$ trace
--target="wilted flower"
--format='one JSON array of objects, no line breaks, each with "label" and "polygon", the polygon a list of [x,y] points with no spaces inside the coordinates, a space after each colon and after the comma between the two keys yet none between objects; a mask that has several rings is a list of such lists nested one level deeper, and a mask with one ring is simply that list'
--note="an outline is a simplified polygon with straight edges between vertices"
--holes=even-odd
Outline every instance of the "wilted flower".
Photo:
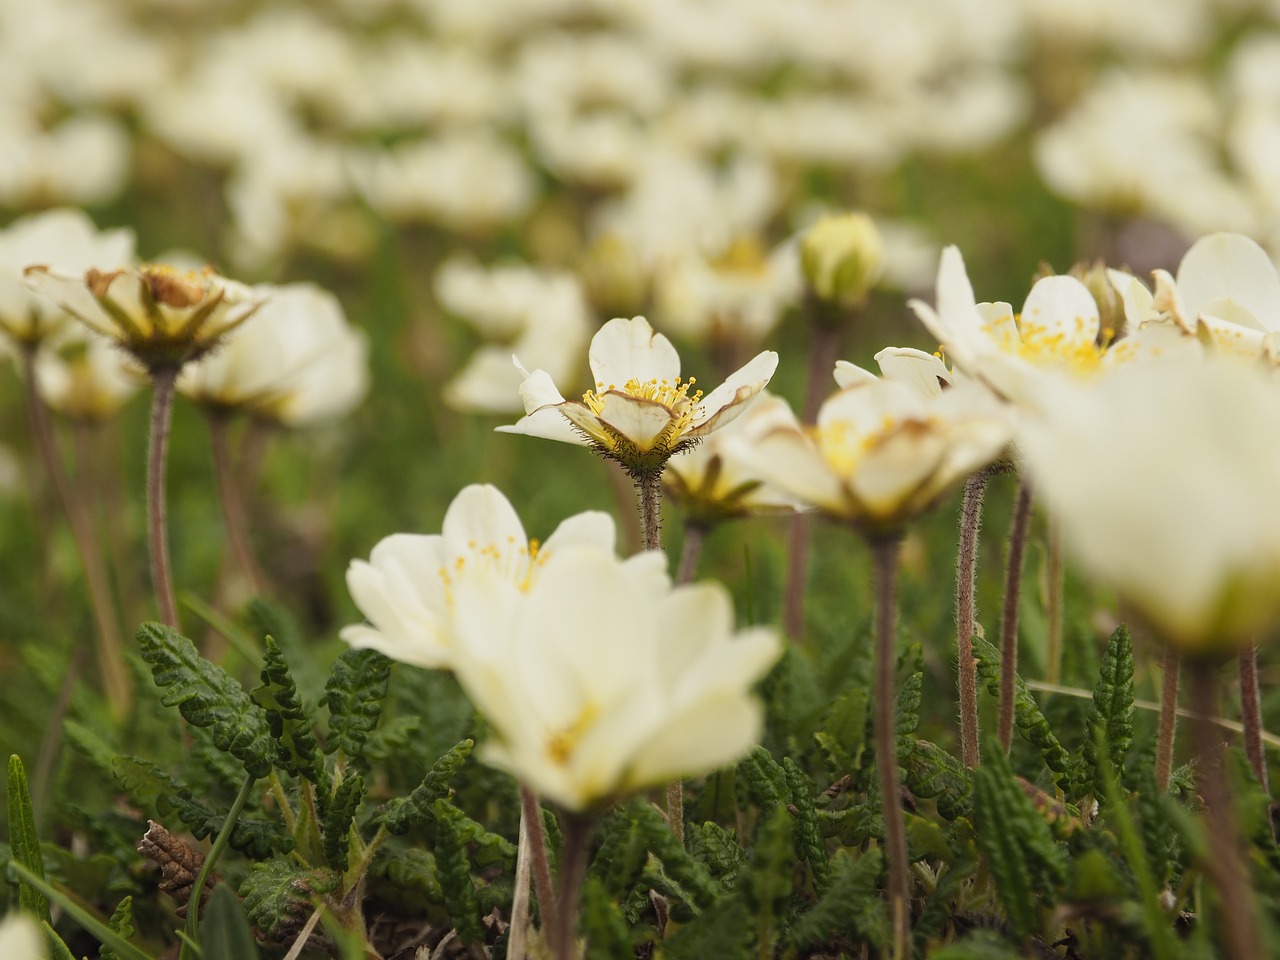
[{"label": "wilted flower", "polygon": [[856,306],[864,300],[884,272],[884,249],[878,230],[870,217],[862,212],[823,216],[802,234],[800,241],[800,257],[803,274],[810,290],[819,301],[847,307]]},{"label": "wilted flower", "polygon": [[363,398],[368,388],[368,347],[364,334],[350,325],[336,296],[310,284],[256,287],[253,294],[266,299],[252,322],[232,331],[214,354],[184,368],[177,389],[199,403],[214,409],[245,412],[256,417],[295,427],[348,413]]},{"label": "wilted flower", "polygon": [[749,690],[780,654],[779,642],[772,629],[754,628],[734,634],[731,598],[720,585],[700,584],[654,593],[651,574],[596,548],[569,545],[551,557],[527,592],[503,578],[473,579],[457,586],[459,648],[455,669],[459,682],[492,727],[494,737],[482,748],[481,757],[566,810],[593,810],[624,794],[679,778],[705,773],[739,759],[759,737],[763,710]]},{"label": "wilted flower", "polygon": [[589,446],[637,476],[659,471],[669,458],[738,416],[767,384],[777,366],[777,353],[764,350],[705,397],[693,378],[681,379],[679,355],[666,337],[655,333],[643,316],[630,319],[616,318],[605,324],[592,339],[589,358],[596,388],[583,393],[581,401],[563,398],[546,372],[538,369],[527,375],[520,388],[527,415],[514,425],[497,428],[500,432],[519,433]]},{"label": "wilted flower", "polygon": [[150,370],[173,370],[208,353],[229,332],[254,314],[262,302],[261,295],[241,284],[218,276],[210,268],[200,272],[181,272],[164,264],[148,264],[138,267],[124,267],[108,270],[90,268],[82,275],[46,265],[29,266],[25,272],[32,284],[98,333],[117,342]]},{"label": "wilted flower", "polygon": [[1168,641],[1188,653],[1228,653],[1275,624],[1280,616],[1280,512],[1275,509],[1275,491],[1280,488],[1280,447],[1267,440],[1280,435],[1280,409],[1273,386],[1247,366],[1209,357],[1121,368],[1090,385],[1054,380],[1041,385],[1038,409],[1025,418],[1017,442],[1037,489],[1060,521],[1067,541],[1082,565],[1118,591]]},{"label": "wilted flower", "polygon": [[[452,668],[456,653],[457,586],[474,577],[499,577],[522,591],[535,583],[548,559],[567,546],[585,544],[607,554],[614,550],[615,529],[612,517],[600,512],[585,512],[566,519],[544,544],[528,538],[517,514],[502,492],[487,484],[464,487],[447,510],[440,535],[394,534],[376,544],[368,561],[353,560],[347,572],[347,584],[355,603],[369,620],[369,625],[350,625],[341,631],[342,638],[354,647],[375,649],[397,660],[425,667]],[[633,561],[662,583],[664,575],[662,558],[644,553]]]},{"label": "wilted flower", "polygon": [[102,263],[124,263],[132,261],[134,254],[133,231],[122,229],[99,231],[86,214],[79,210],[60,208],[20,218],[0,232],[0,330],[20,344],[34,346],[66,324],[68,314],[48,297],[35,292],[24,282],[23,270],[33,264],[51,264],[68,271],[81,271]]}]

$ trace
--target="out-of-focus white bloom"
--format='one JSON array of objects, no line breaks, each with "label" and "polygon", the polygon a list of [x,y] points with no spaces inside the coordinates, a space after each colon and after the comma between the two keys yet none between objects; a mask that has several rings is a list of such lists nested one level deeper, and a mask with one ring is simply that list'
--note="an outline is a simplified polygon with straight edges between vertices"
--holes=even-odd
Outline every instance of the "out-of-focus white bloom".
[{"label": "out-of-focus white bloom", "polygon": [[738,759],[760,737],[763,709],[749,691],[780,654],[775,631],[761,627],[734,633],[732,603],[723,586],[707,583],[654,592],[652,577],[598,549],[566,547],[548,561],[527,593],[500,577],[470,579],[457,587],[459,651],[455,669],[459,682],[492,727],[494,737],[481,747],[481,759],[509,772],[552,803],[574,812],[599,808],[622,795],[675,779],[706,773]]},{"label": "out-of-focus white bloom", "polygon": [[722,346],[758,343],[776,326],[785,310],[800,298],[801,283],[793,241],[785,242],[766,254],[754,237],[740,237],[713,258],[690,252],[662,266],[655,279],[656,313],[662,317],[664,328],[677,335]]},{"label": "out-of-focus white bloom", "polygon": [[252,316],[262,303],[262,296],[242,284],[219,276],[211,270],[182,272],[164,264],[146,264],[139,267],[123,267],[107,270],[91,268],[81,274],[42,265],[27,267],[26,274],[31,283],[96,332],[114,341],[150,370],[179,369],[184,363],[200,358],[220,343],[224,336]]},{"label": "out-of-focus white bloom", "polygon": [[72,116],[50,130],[44,130],[29,117],[17,117],[0,112],[0,139],[7,145],[0,155],[0,203],[10,206],[59,203],[88,204],[102,203],[114,197],[123,189],[129,170],[132,142],[120,122],[104,115],[80,114]]},{"label": "out-of-focus white bloom", "polygon": [[[870,536],[896,535],[910,519],[929,508],[950,486],[994,460],[1009,442],[1013,431],[1013,413],[977,383],[958,383],[945,390],[914,375],[877,378],[851,365],[840,370],[841,382],[852,383],[829,398],[820,409],[815,429],[783,426],[748,444],[738,444],[734,452],[763,478],[779,488],[833,516],[853,522]],[[936,378],[946,374],[944,365],[930,355],[912,351],[918,357],[892,358],[885,372],[895,372],[895,359],[907,364],[936,362]]]},{"label": "out-of-focus white bloom", "polygon": [[478,348],[461,372],[445,385],[444,398],[454,408],[466,411],[496,413],[521,412],[519,389],[523,376],[510,360],[513,352],[530,365],[546,371],[553,381],[563,381],[572,375],[587,344],[591,323],[582,289],[575,275],[520,265],[505,265],[486,269],[460,257],[446,261],[436,274],[435,291],[444,308],[472,325],[489,343]]},{"label": "out-of-focus white bloom", "polygon": [[[518,591],[527,591],[535,584],[548,560],[564,549],[585,545],[612,557],[616,536],[613,518],[601,512],[585,512],[566,519],[544,543],[528,538],[516,512],[500,491],[490,485],[472,485],[463,489],[448,507],[440,535],[394,534],[376,544],[368,561],[352,560],[347,573],[348,590],[369,624],[344,627],[340,637],[354,647],[376,649],[394,659],[419,666],[452,669],[456,662],[459,606],[455,591],[470,579],[496,577]],[[665,561],[658,553],[645,552],[630,561],[648,585],[646,592],[657,592],[666,582]]]},{"label": "out-of-focus white bloom", "polygon": [[590,343],[589,359],[595,385],[578,400],[566,401],[544,370],[527,374],[519,389],[527,414],[516,424],[497,428],[499,432],[517,433],[589,446],[637,476],[661,470],[668,459],[743,413],[747,405],[768,383],[778,363],[778,354],[768,350],[759,354],[707,395],[695,388],[695,378],[681,379],[679,355],[667,338],[654,332],[644,317],[612,319],[597,332]]},{"label": "out-of-focus white bloom", "polygon": [[1280,446],[1268,440],[1280,435],[1280,409],[1273,384],[1248,367],[1212,356],[1207,359],[1123,366],[1090,385],[1054,380],[1041,384],[1038,409],[1024,419],[1017,443],[1036,488],[1060,522],[1067,542],[1083,567],[1116,589],[1169,642],[1191,654],[1225,654],[1274,627],[1280,614],[1280,511],[1275,510],[1275,491],[1280,488]]},{"label": "out-of-focus white bloom", "polygon": [[1210,22],[1213,6],[1197,0],[1134,0],[1119,5],[1105,0],[1026,0],[1019,5],[1021,13],[1029,19],[1031,28],[1050,45],[1089,44],[1102,47],[1119,46],[1129,56],[1149,54],[1167,58],[1187,58],[1203,48],[1214,32]]},{"label": "out-of-focus white bloom", "polygon": [[[955,383],[955,377],[939,356],[913,348],[900,348],[890,347],[880,350],[874,357],[884,377],[908,384],[924,397],[933,398]],[[848,361],[838,360],[835,367],[834,378],[838,387],[845,388],[876,381],[876,375]]]},{"label": "out-of-focus white bloom", "polygon": [[794,413],[782,398],[763,391],[745,413],[695,446],[671,457],[662,476],[667,491],[682,508],[691,523],[711,524],[724,520],[758,513],[795,511],[803,506],[796,498],[761,479],[751,467],[734,455],[739,442],[750,445],[778,428],[798,427]]},{"label": "out-of-focus white bloom", "polygon": [[0,330],[19,343],[33,345],[65,325],[67,313],[51,299],[32,290],[23,277],[24,268],[36,264],[49,264],[68,271],[83,271],[95,267],[112,267],[132,263],[134,259],[134,236],[130,229],[99,230],[81,210],[61,208],[27,216],[14,221],[0,233]]},{"label": "out-of-focus white bloom", "polygon": [[851,307],[863,302],[882,274],[884,267],[883,244],[873,219],[863,212],[825,215],[804,231],[799,240],[800,263],[809,290],[819,301]]},{"label": "out-of-focus white bloom", "polygon": [[34,921],[27,915],[16,912],[0,920],[0,956],[4,956],[7,960],[44,960],[48,956],[44,937]]},{"label": "out-of-focus white bloom", "polygon": [[94,422],[110,419],[145,383],[145,373],[110,341],[77,325],[67,327],[48,340],[36,354],[34,368],[39,393],[50,407],[71,419]]},{"label": "out-of-focus white bloom", "polygon": [[281,286],[262,285],[254,291],[265,300],[251,321],[232,332],[214,354],[184,368],[177,389],[198,403],[212,408],[240,412],[295,428],[349,413],[366,395],[369,386],[367,337],[349,323],[335,295],[307,283]]}]

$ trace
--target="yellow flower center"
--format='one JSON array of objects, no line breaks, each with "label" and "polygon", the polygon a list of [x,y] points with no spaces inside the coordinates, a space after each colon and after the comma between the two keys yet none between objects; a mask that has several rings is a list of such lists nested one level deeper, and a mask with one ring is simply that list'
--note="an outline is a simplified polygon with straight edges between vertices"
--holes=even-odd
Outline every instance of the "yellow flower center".
[{"label": "yellow flower center", "polygon": [[559,766],[566,766],[573,753],[589,726],[599,714],[599,707],[589,702],[580,712],[578,716],[566,726],[552,735],[548,743],[547,749],[552,762]]},{"label": "yellow flower center", "polygon": [[532,539],[525,544],[518,543],[516,536],[509,536],[505,547],[490,543],[482,545],[473,540],[466,544],[472,556],[459,555],[448,565],[439,566],[437,573],[445,589],[447,603],[453,607],[453,590],[457,578],[465,575],[465,571],[475,563],[488,564],[490,568],[514,574],[513,581],[521,591],[527,593],[531,587],[534,571],[546,563],[547,556],[541,553],[540,540]]},{"label": "yellow flower center", "polygon": [[673,421],[671,436],[677,436],[690,426],[701,410],[699,404],[704,392],[697,389],[691,396],[689,392],[696,384],[696,378],[691,377],[686,380],[676,377],[674,382],[665,378],[642,381],[635,378],[629,379],[620,389],[614,384],[606,385],[602,382],[597,382],[596,391],[587,391],[582,396],[583,403],[597,416],[602,414],[605,403],[605,395],[611,392],[620,393],[630,397],[659,403],[670,411]]}]

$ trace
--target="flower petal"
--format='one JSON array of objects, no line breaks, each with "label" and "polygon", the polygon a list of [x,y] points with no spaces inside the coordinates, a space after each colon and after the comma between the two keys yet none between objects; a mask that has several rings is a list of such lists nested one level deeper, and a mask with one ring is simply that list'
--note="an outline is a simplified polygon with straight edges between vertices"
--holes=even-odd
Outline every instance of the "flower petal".
[{"label": "flower petal", "polygon": [[1222,317],[1221,308],[1211,309],[1212,305],[1230,301],[1246,309],[1265,330],[1280,330],[1280,275],[1266,251],[1250,238],[1235,233],[1216,233],[1199,239],[1186,253],[1177,271],[1177,287],[1191,319],[1204,312]]},{"label": "flower petal", "polygon": [[589,351],[589,361],[594,380],[594,389],[602,391],[620,388],[630,379],[642,382],[667,380],[673,384],[680,373],[680,358],[673,345],[665,336],[654,332],[645,317],[635,317],[630,319],[616,318],[605,323],[592,339]]},{"label": "flower petal", "polygon": [[1024,303],[1020,321],[1021,337],[1028,342],[1033,336],[1043,338],[1060,338],[1061,350],[1080,344],[1091,344],[1096,340],[1100,325],[1100,316],[1096,302],[1086,286],[1074,277],[1063,275],[1056,275],[1041,278],[1034,284]]}]

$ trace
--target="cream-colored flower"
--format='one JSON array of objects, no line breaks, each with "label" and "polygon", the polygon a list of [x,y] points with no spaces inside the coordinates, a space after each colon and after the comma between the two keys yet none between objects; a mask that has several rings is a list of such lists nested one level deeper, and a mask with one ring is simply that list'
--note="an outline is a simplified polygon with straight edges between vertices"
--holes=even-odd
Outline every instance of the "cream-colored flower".
[{"label": "cream-colored flower", "polygon": [[694,378],[681,379],[679,355],[667,338],[654,332],[644,317],[612,319],[593,337],[588,357],[596,387],[584,393],[581,400],[565,400],[544,370],[529,372],[520,388],[527,415],[516,424],[497,428],[500,432],[518,433],[589,446],[637,476],[660,470],[669,458],[741,414],[749,403],[767,384],[777,366],[777,353],[764,350],[704,397]]},{"label": "cream-colored flower", "polygon": [[841,374],[851,384],[830,397],[819,410],[816,427],[810,430],[792,426],[779,428],[750,444],[739,444],[736,453],[762,477],[783,490],[835,517],[849,520],[873,536],[896,534],[914,516],[929,508],[951,485],[995,459],[1009,442],[1013,431],[1013,413],[979,385],[965,381],[945,389],[929,388],[915,377],[901,379],[877,378],[850,365]]},{"label": "cream-colored flower", "polygon": [[705,773],[737,760],[759,739],[763,709],[749,691],[781,653],[776,632],[761,627],[734,633],[732,604],[724,587],[707,583],[654,592],[644,572],[594,547],[572,546],[552,557],[527,593],[498,578],[470,580],[457,588],[459,648],[455,671],[460,684],[491,725],[494,735],[481,749],[481,759],[509,772],[549,801],[574,812],[598,808],[621,795],[675,779]]},{"label": "cream-colored flower", "polygon": [[294,428],[345,414],[361,402],[369,387],[367,338],[349,323],[336,296],[308,283],[254,288],[266,300],[252,321],[229,334],[224,344],[211,356],[184,368],[178,382],[179,391],[209,408],[243,412]]},{"label": "cream-colored flower", "polygon": [[33,346],[63,327],[68,319],[66,311],[47,297],[32,290],[24,281],[23,270],[32,264],[45,263],[70,271],[82,271],[103,263],[127,263],[134,259],[134,237],[132,231],[125,229],[99,231],[86,214],[76,209],[60,208],[20,218],[0,232],[0,331],[18,343]]},{"label": "cream-colored flower", "polygon": [[875,224],[868,214],[852,212],[822,217],[802,234],[800,241],[800,257],[802,269],[810,290],[819,301],[850,307],[862,303],[884,272],[884,246]]},{"label": "cream-colored flower", "polygon": [[1189,653],[1227,653],[1280,623],[1280,511],[1275,510],[1275,495],[1280,486],[1280,447],[1268,440],[1280,435],[1280,410],[1273,385],[1254,369],[1218,356],[1125,366],[1090,384],[1053,379],[1041,385],[1038,408],[1025,417],[1017,441],[1027,472],[1063,528],[1065,538],[1082,566],[1115,589],[1169,641]]},{"label": "cream-colored flower", "polygon": [[[612,518],[600,512],[585,512],[566,519],[544,543],[529,539],[516,512],[500,491],[490,485],[471,485],[462,490],[447,509],[440,535],[394,534],[376,544],[368,561],[353,560],[346,575],[349,592],[370,623],[345,627],[340,637],[354,647],[375,649],[396,660],[425,667],[452,668],[456,653],[457,588],[470,579],[496,577],[522,591],[535,583],[548,559],[567,546],[584,544],[612,555],[616,532]],[[665,582],[664,561],[659,554],[645,553],[633,560],[653,582]]]},{"label": "cream-colored flower", "polygon": [[263,302],[262,295],[239,283],[219,276],[209,269],[199,272],[181,272],[164,264],[148,264],[138,267],[123,267],[107,270],[92,268],[78,274],[42,264],[26,268],[27,280],[94,331],[113,340],[151,370],[176,370],[186,363],[203,356],[220,343],[223,337],[254,314]]},{"label": "cream-colored flower", "polygon": [[16,912],[0,920],[0,955],[9,960],[43,960],[48,956],[45,940],[35,922],[27,915]]},{"label": "cream-colored flower", "polygon": [[64,416],[84,422],[97,422],[111,418],[145,383],[145,373],[111,342],[77,325],[66,328],[45,342],[35,356],[34,370],[39,393],[49,406]]}]

